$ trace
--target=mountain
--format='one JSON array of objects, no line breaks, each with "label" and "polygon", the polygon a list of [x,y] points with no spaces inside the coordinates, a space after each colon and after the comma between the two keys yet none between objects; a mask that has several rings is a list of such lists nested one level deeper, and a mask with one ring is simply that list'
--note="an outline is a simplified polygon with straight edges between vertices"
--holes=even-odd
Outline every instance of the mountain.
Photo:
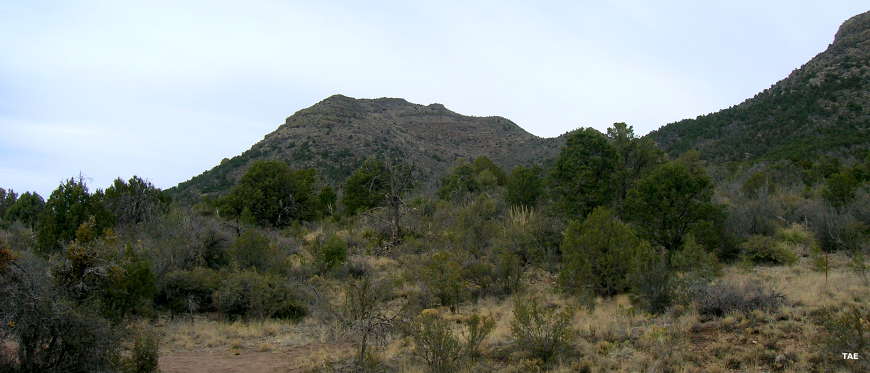
[{"label": "mountain", "polygon": [[691,149],[699,150],[704,158],[719,162],[770,159],[809,159],[822,155],[863,157],[862,153],[870,147],[870,35],[870,11],[851,18],[842,24],[828,48],[772,87],[739,104],[718,112],[668,124],[648,135],[673,157]]},{"label": "mountain", "polygon": [[[338,185],[369,156],[398,157],[416,166],[426,181],[431,182],[441,175],[460,158],[473,158],[485,155],[506,169],[522,164],[541,164],[556,156],[566,138],[538,138],[503,117],[474,117],[457,114],[439,104],[419,105],[397,98],[357,99],[340,95],[334,95],[289,117],[274,131],[240,155],[223,161],[213,168],[169,190],[177,199],[190,200],[200,196],[225,192],[238,180],[251,162],[263,159],[281,159],[294,168],[316,168],[327,183]],[[779,159],[813,159],[821,155],[865,157],[862,153],[870,148],[870,11],[853,17],[842,24],[828,48],[770,88],[739,104],[718,112],[668,124],[647,135],[673,157],[692,149],[699,150],[705,159],[715,162],[748,161]]]},{"label": "mountain", "polygon": [[274,131],[240,155],[223,161],[213,168],[169,190],[176,198],[189,199],[205,194],[219,194],[228,190],[241,176],[251,162],[264,159],[278,159],[286,161],[293,168],[316,168],[327,183],[339,184],[369,156],[398,157],[416,166],[425,180],[431,181],[445,172],[460,158],[473,158],[485,155],[507,170],[519,164],[538,164],[555,157],[565,138],[540,138],[527,132],[513,122],[501,117],[476,117],[460,115],[447,109],[442,104],[419,105],[397,98],[357,99],[340,95],[334,95],[310,107],[296,112]]}]

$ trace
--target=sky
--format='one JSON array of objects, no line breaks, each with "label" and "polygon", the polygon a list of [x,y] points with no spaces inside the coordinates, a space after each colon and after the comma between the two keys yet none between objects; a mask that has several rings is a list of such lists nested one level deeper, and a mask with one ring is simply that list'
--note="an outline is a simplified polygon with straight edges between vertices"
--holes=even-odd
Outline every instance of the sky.
[{"label": "sky", "polygon": [[641,135],[670,122],[712,112],[737,104],[777,82],[827,47],[841,22],[868,9],[866,1],[440,1],[38,1],[0,0],[0,188],[37,192],[46,197],[64,179],[82,174],[93,188],[106,188],[115,177],[142,176],[162,188],[172,187],[249,148],[297,111],[336,93],[359,98],[400,97],[419,104],[439,103],[462,115],[504,116],[537,136],[552,137],[582,126],[604,130],[614,122],[628,122]]}]

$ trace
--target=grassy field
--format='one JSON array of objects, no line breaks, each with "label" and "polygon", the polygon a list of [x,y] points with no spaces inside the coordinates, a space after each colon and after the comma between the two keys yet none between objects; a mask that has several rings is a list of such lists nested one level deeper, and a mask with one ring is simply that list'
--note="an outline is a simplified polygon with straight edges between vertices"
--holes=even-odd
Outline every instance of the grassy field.
[{"label": "grassy field", "polygon": [[[860,362],[845,362],[839,353],[827,350],[819,315],[826,308],[843,309],[848,305],[867,306],[870,289],[865,279],[851,269],[846,257],[832,254],[828,273],[818,270],[806,256],[792,266],[750,267],[730,265],[717,281],[732,284],[759,284],[785,297],[777,309],[734,312],[720,316],[701,315],[694,305],[676,306],[663,315],[654,316],[638,311],[626,296],[597,300],[594,309],[582,307],[556,291],[555,278],[544,271],[535,271],[525,276],[526,292],[543,295],[547,307],[575,310],[570,325],[572,337],[569,347],[545,364],[516,343],[512,331],[513,303],[511,298],[486,298],[452,311],[445,309],[424,310],[451,322],[457,334],[462,320],[475,313],[495,319],[494,329],[482,343],[480,357],[460,364],[460,371],[553,372],[601,371],[632,372],[795,372],[861,371]],[[163,336],[161,365],[166,372],[174,372],[183,361],[195,363],[184,366],[192,372],[207,371],[209,361],[216,362],[223,358],[240,362],[247,372],[270,371],[305,372],[341,370],[354,356],[353,338],[337,324],[330,324],[313,315],[298,323],[271,320],[246,323],[210,320],[206,317],[184,318],[163,321],[160,326]],[[427,366],[416,357],[414,340],[402,333],[393,333],[374,349],[374,357],[380,366],[401,372],[427,372]],[[373,262],[385,273],[399,270],[397,262],[383,258],[361,258]]]}]

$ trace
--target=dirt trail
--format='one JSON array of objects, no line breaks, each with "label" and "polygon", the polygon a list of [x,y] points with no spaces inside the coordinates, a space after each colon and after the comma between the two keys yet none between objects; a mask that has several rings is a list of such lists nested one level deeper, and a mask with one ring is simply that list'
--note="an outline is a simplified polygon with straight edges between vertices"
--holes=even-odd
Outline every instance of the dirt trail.
[{"label": "dirt trail", "polygon": [[301,372],[306,361],[312,352],[319,350],[324,350],[324,345],[299,347],[284,351],[267,352],[247,351],[199,351],[163,352],[160,357],[159,366],[162,373],[272,373],[296,373]]}]

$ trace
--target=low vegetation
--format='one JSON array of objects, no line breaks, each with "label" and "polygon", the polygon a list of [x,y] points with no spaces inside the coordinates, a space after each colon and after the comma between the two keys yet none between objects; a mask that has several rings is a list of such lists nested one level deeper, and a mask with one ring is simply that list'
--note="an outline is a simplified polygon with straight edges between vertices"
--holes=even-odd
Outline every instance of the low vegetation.
[{"label": "low vegetation", "polygon": [[867,164],[842,162],[822,179],[803,178],[803,166],[787,163],[755,164],[721,168],[705,164],[696,152],[670,159],[622,123],[603,134],[589,128],[571,134],[555,164],[504,171],[486,157],[461,162],[445,176],[438,188],[427,189],[415,181],[416,170],[396,158],[371,158],[341,186],[327,185],[314,170],[293,170],[279,160],[254,164],[231,191],[190,205],[174,202],[144,179],[117,180],[109,189],[91,191],[82,178],[67,180],[48,198],[2,190],[0,252],[0,367],[10,372],[152,372],[184,353],[282,353],[297,370],[316,372],[635,371],[865,371],[866,363],[840,360],[840,352],[867,353],[868,246]]}]

